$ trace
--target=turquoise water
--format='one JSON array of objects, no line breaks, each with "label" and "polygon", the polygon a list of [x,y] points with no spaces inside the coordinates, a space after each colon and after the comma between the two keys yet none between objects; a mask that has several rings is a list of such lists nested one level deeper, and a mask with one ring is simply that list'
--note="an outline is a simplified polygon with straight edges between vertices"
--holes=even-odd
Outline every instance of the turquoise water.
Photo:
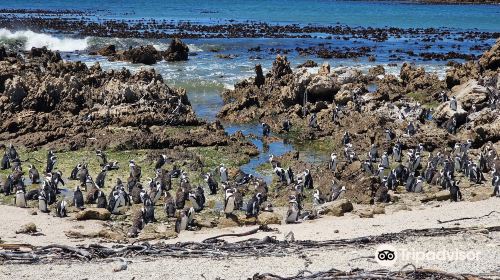
[{"label": "turquoise water", "polygon": [[500,5],[432,5],[398,1],[346,1],[324,0],[317,1],[299,0],[284,0],[250,1],[244,0],[196,1],[192,0],[178,1],[150,0],[125,1],[111,0],[106,1],[88,0],[73,1],[61,0],[9,0],[0,2],[0,8],[62,9],[90,10],[97,13],[101,18],[150,18],[180,20],[187,20],[199,22],[216,22],[222,20],[230,20],[243,21],[248,20],[275,23],[289,23],[329,25],[338,23],[352,26],[377,27],[387,26],[408,28],[415,27],[444,27],[462,29],[475,29],[494,31],[500,31]]}]

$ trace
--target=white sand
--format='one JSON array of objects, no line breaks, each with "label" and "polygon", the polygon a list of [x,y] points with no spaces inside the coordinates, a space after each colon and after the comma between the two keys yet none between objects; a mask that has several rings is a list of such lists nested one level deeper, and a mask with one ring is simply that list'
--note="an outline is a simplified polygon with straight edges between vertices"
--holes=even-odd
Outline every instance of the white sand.
[{"label": "white sand", "polygon": [[[62,275],[69,279],[132,279],[215,279],[219,276],[223,279],[246,279],[257,273],[269,272],[290,276],[307,267],[311,271],[327,270],[333,268],[348,270],[356,268],[371,269],[384,268],[373,260],[375,246],[359,247],[332,248],[304,251],[302,256],[292,255],[284,257],[277,257],[213,259],[205,258],[134,258],[126,271],[112,272],[115,263],[101,262],[79,263],[62,263],[35,265],[26,265],[12,264],[0,266],[0,279],[28,279],[51,278],[60,279]],[[387,215],[377,215],[371,219],[362,219],[352,214],[341,217],[327,217],[294,225],[272,226],[278,229],[280,233],[260,233],[251,236],[258,238],[269,234],[281,239],[291,230],[297,240],[325,240],[374,235],[411,229],[444,227],[500,226],[500,214],[495,213],[488,217],[476,220],[464,220],[457,223],[438,224],[437,220],[446,220],[458,218],[484,215],[493,210],[500,211],[500,199],[492,198],[484,201],[455,203],[443,202],[418,206],[411,211],[398,211],[393,213],[394,207],[390,206],[386,208]],[[415,250],[423,253],[458,250],[464,252],[479,253],[479,258],[466,261],[449,259],[445,260],[418,260],[411,256],[407,259],[398,261],[391,269],[397,270],[409,262],[422,267],[433,268],[460,273],[487,273],[496,271],[500,273],[500,233],[471,232],[447,237],[413,237],[403,241],[391,244],[398,249]],[[66,238],[63,231],[82,225],[84,231],[95,231],[102,227],[102,222],[89,221],[79,222],[51,217],[41,214],[34,216],[29,215],[27,210],[6,206],[0,206],[1,215],[0,222],[4,226],[0,227],[0,237],[7,243],[27,243],[39,245],[53,243],[66,244],[97,243],[98,239],[81,241],[77,241]],[[173,243],[181,241],[199,241],[218,234],[236,232],[244,232],[255,227],[246,228],[216,229],[203,230],[198,232],[184,232],[176,239],[167,241]],[[22,225],[31,221],[35,222],[45,236],[16,235],[14,232]],[[227,241],[236,241],[249,237],[237,238],[228,237]]]}]

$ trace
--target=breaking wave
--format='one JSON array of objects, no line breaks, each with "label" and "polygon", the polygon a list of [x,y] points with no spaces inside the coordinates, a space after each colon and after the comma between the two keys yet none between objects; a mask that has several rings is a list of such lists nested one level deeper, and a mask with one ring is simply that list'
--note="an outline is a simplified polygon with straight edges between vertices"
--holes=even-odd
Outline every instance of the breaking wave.
[{"label": "breaking wave", "polygon": [[83,39],[65,38],[56,37],[48,34],[34,32],[29,30],[13,32],[7,29],[3,28],[0,31],[0,45],[5,45],[9,49],[16,50],[22,49],[29,50],[33,47],[46,47],[51,50],[67,52],[73,51],[84,50],[88,47],[87,40],[88,38]]}]

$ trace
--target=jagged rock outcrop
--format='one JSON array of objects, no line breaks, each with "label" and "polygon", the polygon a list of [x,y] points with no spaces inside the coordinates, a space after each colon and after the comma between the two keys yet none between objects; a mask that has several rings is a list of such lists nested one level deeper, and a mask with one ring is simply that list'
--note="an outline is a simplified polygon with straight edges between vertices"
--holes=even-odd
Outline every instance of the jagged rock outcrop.
[{"label": "jagged rock outcrop", "polygon": [[495,71],[500,68],[500,38],[496,40],[496,44],[489,50],[484,53],[479,60],[479,66],[483,71],[488,70],[490,70]]},{"label": "jagged rock outcrop", "polygon": [[188,60],[189,49],[188,46],[179,39],[177,38],[173,38],[168,48],[164,53],[163,51],[163,58],[167,61],[183,61]]},{"label": "jagged rock outcrop", "polygon": [[[154,69],[142,69],[135,73],[125,70],[104,72],[98,64],[88,68],[84,63],[62,61],[59,54],[42,48],[31,50],[26,59],[20,58],[0,61],[0,116],[4,121],[0,126],[0,140],[13,140],[30,147],[34,147],[49,144],[65,149],[75,149],[86,146],[128,148],[156,148],[177,146],[218,145],[227,145],[229,140],[220,126],[203,125],[195,116],[184,90],[169,87]],[[181,133],[175,133],[176,126],[187,125],[194,127]]]}]

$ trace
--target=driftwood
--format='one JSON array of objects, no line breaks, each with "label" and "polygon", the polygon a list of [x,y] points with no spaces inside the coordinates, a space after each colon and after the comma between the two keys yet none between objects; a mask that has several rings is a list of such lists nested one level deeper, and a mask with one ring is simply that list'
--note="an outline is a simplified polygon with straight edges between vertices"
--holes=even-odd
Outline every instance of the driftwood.
[{"label": "driftwood", "polygon": [[449,280],[456,279],[460,280],[481,279],[485,279],[499,277],[500,275],[483,275],[461,274],[455,274],[432,269],[423,269],[417,268],[412,265],[407,265],[404,269],[408,266],[411,266],[415,269],[409,270],[392,271],[386,270],[381,270],[367,271],[358,269],[347,272],[334,269],[326,271],[314,273],[307,271],[301,271],[295,276],[289,277],[285,277],[270,273],[256,274],[252,277],[252,280],[307,280],[346,279],[384,279],[395,280],[418,279],[432,279]]},{"label": "driftwood", "polygon": [[[57,245],[53,245],[37,247],[33,246],[29,252],[21,251],[12,245],[7,246],[0,250],[0,262],[22,262],[27,263],[50,262],[55,259],[66,260],[78,260],[83,261],[118,258],[127,258],[139,256],[169,257],[180,258],[194,258],[199,257],[222,258],[229,257],[233,258],[242,257],[282,256],[292,254],[302,254],[304,250],[324,249],[328,248],[354,246],[362,246],[402,241],[409,237],[427,237],[448,236],[480,229],[491,232],[500,231],[500,226],[481,228],[474,227],[464,228],[437,228],[402,231],[398,233],[389,233],[375,236],[371,236],[348,239],[327,240],[323,241],[298,240],[293,242],[287,241],[279,241],[270,236],[259,239],[254,238],[232,243],[221,240],[218,235],[207,240],[211,241],[203,243],[187,242],[181,242],[174,244],[158,243],[154,245],[146,242],[140,244],[124,245],[118,245],[107,247],[97,244],[76,247]],[[257,231],[253,230],[244,234],[249,235]],[[29,247],[24,244],[22,247]]]},{"label": "driftwood", "polygon": [[212,237],[206,239],[201,242],[204,243],[209,243],[217,241],[217,239],[221,238],[222,237],[239,237],[248,236],[257,233],[260,229],[260,231],[264,231],[268,232],[273,230],[266,225],[262,225],[257,228],[250,231],[238,234],[225,234],[219,235]]},{"label": "driftwood", "polygon": [[437,220],[438,223],[440,224],[454,222],[464,220],[479,219],[490,216],[491,214],[495,213],[500,214],[500,212],[496,211],[491,211],[491,212],[485,215],[477,217],[467,217],[454,219],[442,221],[441,220]]}]

